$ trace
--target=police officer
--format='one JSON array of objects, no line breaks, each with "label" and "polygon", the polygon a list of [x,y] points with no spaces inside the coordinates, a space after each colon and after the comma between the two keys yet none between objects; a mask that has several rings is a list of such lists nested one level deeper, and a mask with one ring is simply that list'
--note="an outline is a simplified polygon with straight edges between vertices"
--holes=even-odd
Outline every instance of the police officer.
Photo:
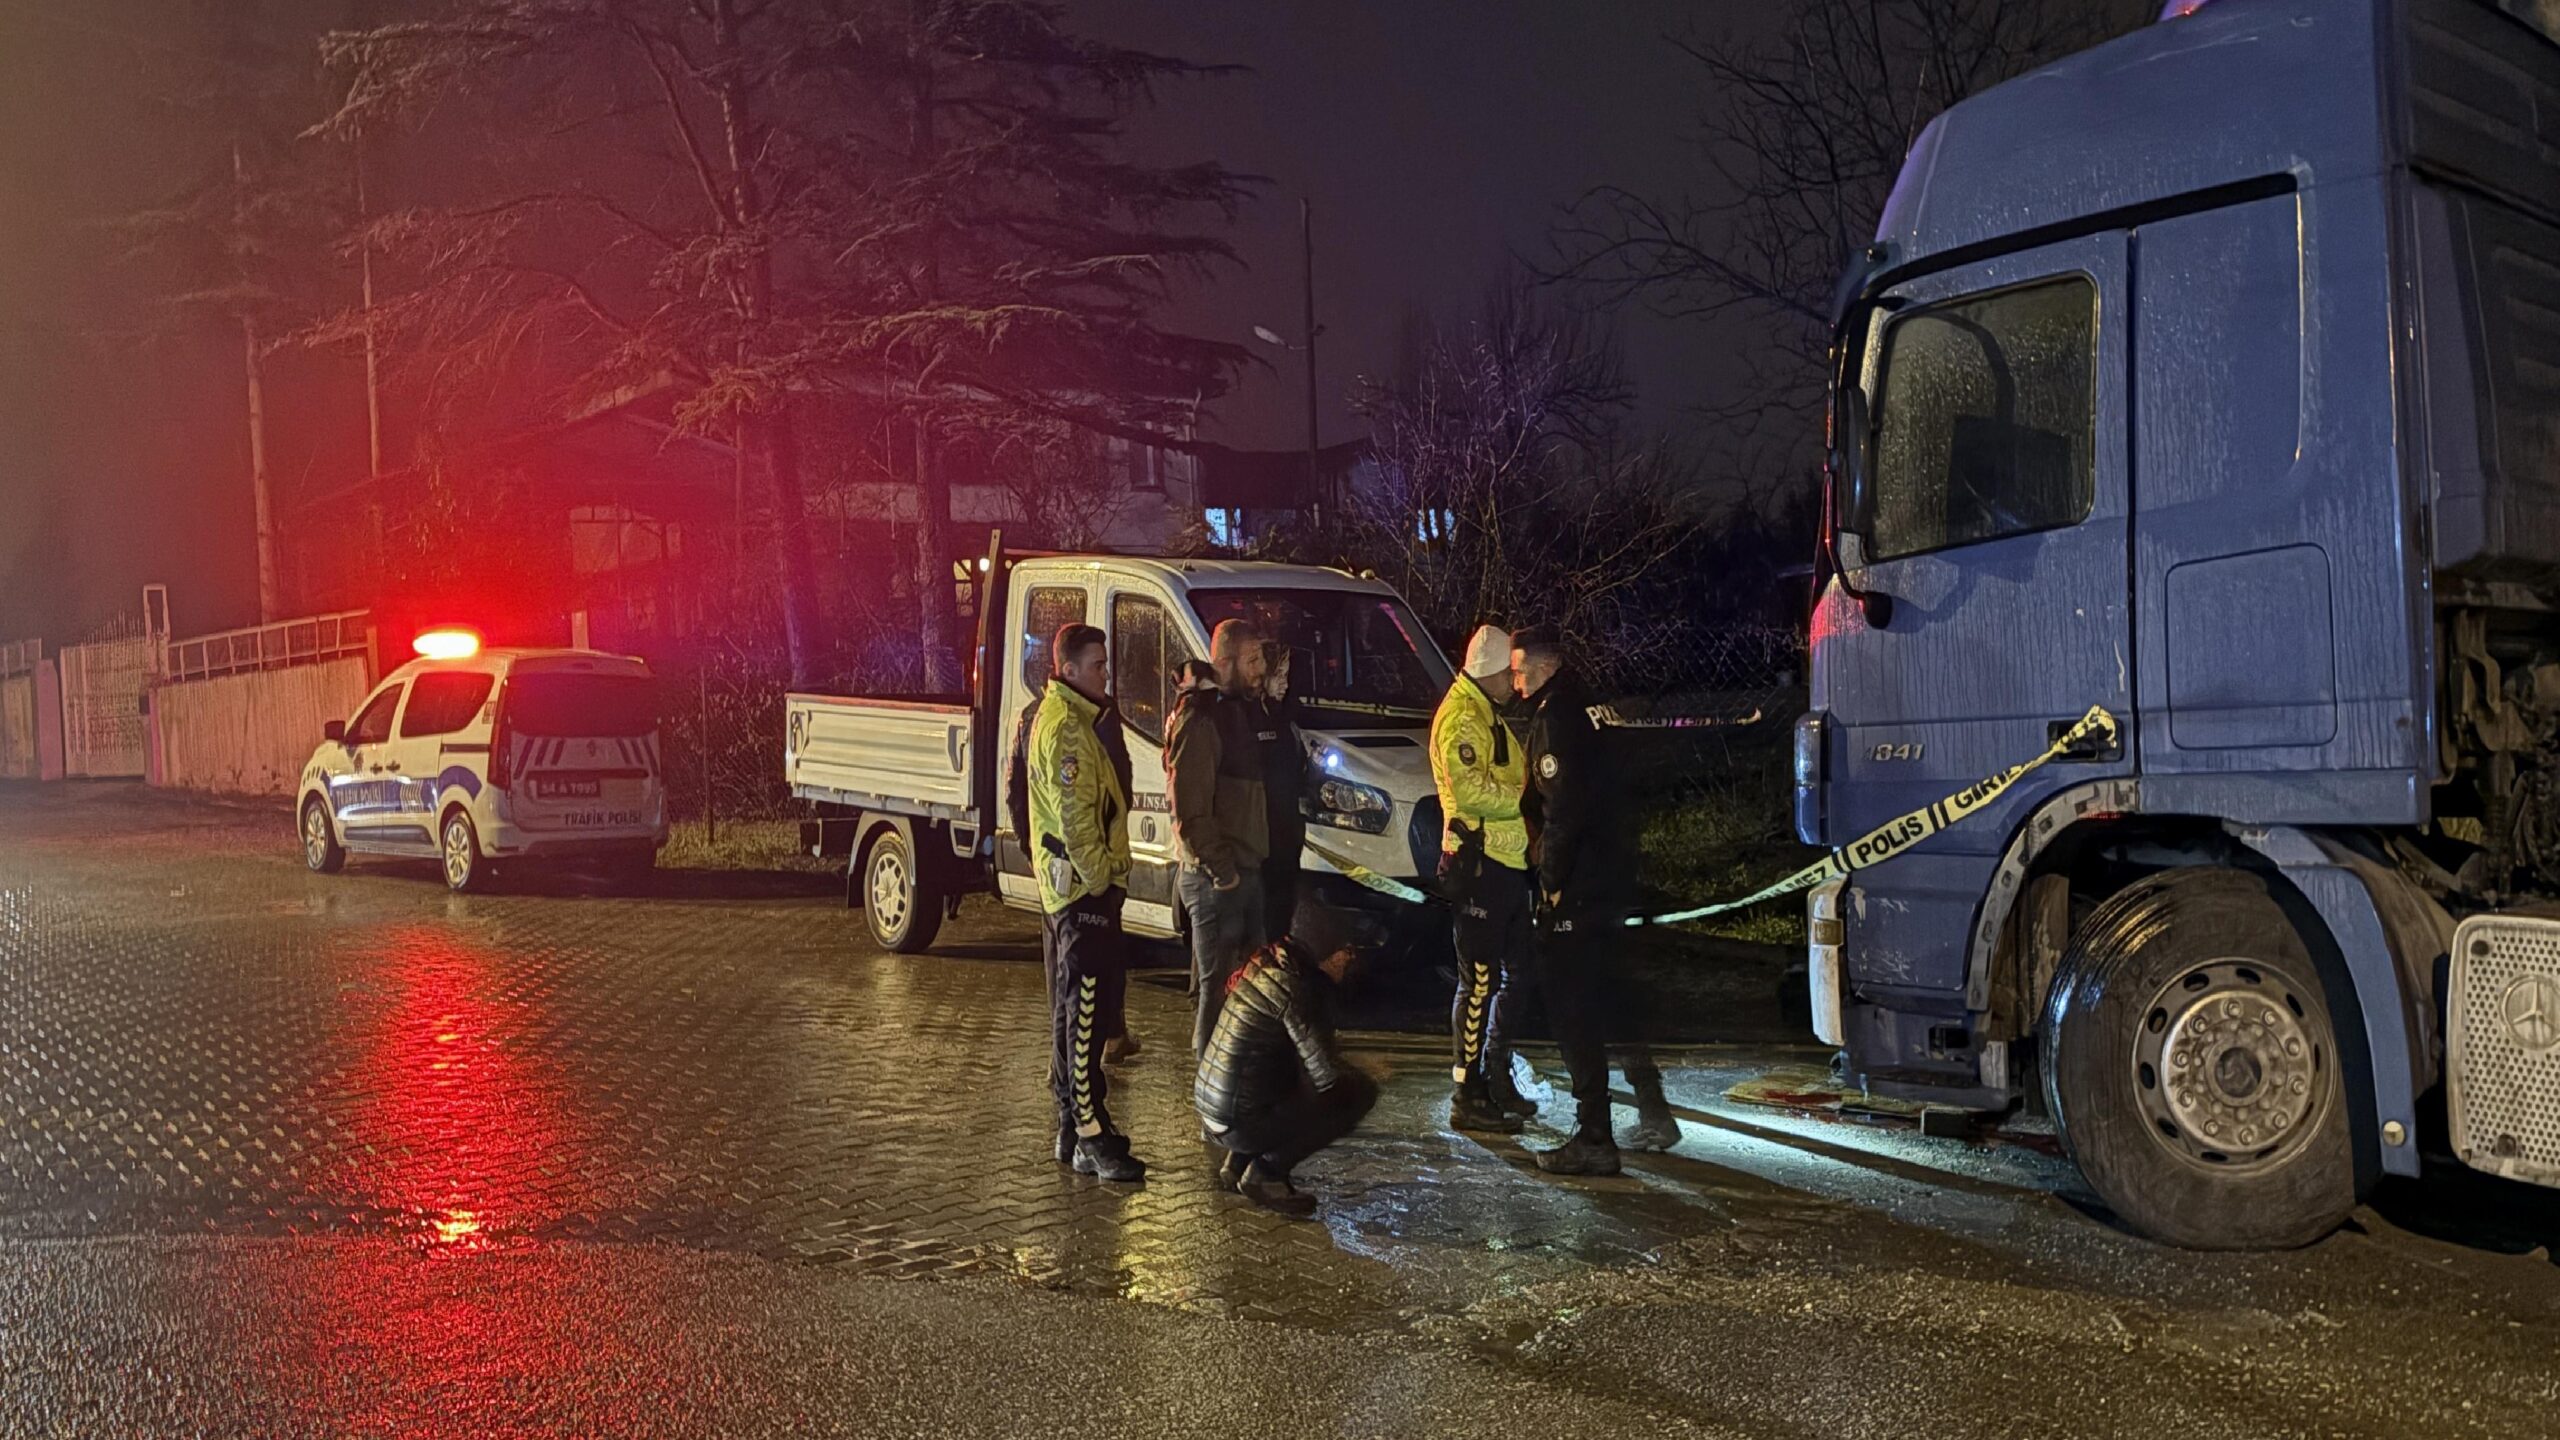
[{"label": "police officer", "polygon": [[1496,706],[1511,694],[1511,636],[1499,627],[1484,624],[1470,638],[1463,667],[1432,718],[1430,761],[1444,820],[1439,869],[1440,891],[1453,907],[1454,944],[1460,972],[1450,1020],[1453,1044],[1451,1126],[1462,1131],[1517,1133],[1537,1108],[1514,1087],[1508,1029],[1518,1019],[1528,958],[1531,894],[1528,874],[1528,835],[1522,812],[1526,760]]},{"label": "police officer", "polygon": [[1629,1002],[1627,918],[1634,906],[1637,858],[1634,834],[1602,708],[1566,663],[1560,643],[1551,633],[1529,629],[1513,636],[1511,660],[1515,688],[1535,705],[1527,743],[1528,787],[1523,801],[1539,895],[1538,949],[1544,994],[1568,1071],[1577,1110],[1575,1134],[1561,1146],[1535,1153],[1540,1168],[1552,1173],[1607,1175],[1620,1170],[1619,1149],[1611,1128],[1607,1054],[1611,1031],[1616,1030],[1622,1068],[1638,1099],[1639,1123],[1628,1132],[1629,1148],[1663,1149],[1677,1143],[1679,1133],[1643,1033],[1643,1017]]},{"label": "police officer", "polygon": [[1051,992],[1053,1023],[1052,1089],[1061,1113],[1056,1156],[1080,1173],[1126,1183],[1142,1179],[1146,1171],[1109,1119],[1099,1020],[1105,989],[1122,981],[1126,962],[1121,912],[1132,864],[1127,831],[1128,791],[1096,731],[1108,693],[1108,649],[1101,629],[1076,623],[1058,631],[1053,652],[1055,671],[1033,723],[1028,769],[1034,870],[1044,911],[1045,940],[1054,958]]},{"label": "police officer", "polygon": [[[1030,820],[1029,760],[1032,730],[1046,692],[1045,685],[1019,710],[1006,783],[1008,825],[1028,864],[1038,855]],[[1142,1049],[1140,1041],[1125,1028],[1125,968],[1103,985],[1097,1020],[1105,1064],[1116,1065],[1136,1057]],[[1127,745],[1125,721],[1115,701],[1105,697],[1094,728],[1125,795],[1134,793],[1132,765]],[[1054,990],[1057,983],[1055,953],[1043,934],[1043,981]],[[1059,658],[1052,650],[1051,671],[1055,676]]]}]

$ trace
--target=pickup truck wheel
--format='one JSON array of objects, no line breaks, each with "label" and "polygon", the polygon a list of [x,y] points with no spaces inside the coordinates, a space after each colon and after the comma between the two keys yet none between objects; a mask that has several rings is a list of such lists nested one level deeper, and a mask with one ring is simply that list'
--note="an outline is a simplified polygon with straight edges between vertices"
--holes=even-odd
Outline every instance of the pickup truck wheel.
[{"label": "pickup truck wheel", "polygon": [[2359,1199],[2340,1053],[2326,993],[2308,946],[2262,877],[2241,870],[2205,867],[2164,871],[2107,900],[2089,917],[2063,960],[2046,1009],[2040,1044],[2046,1097],[2065,1147],[2099,1195],[2135,1230],[2166,1243],[2201,1249],[2287,1248],[2312,1243],[2336,1229]]},{"label": "pickup truck wheel", "polygon": [[893,830],[881,834],[872,844],[865,861],[863,881],[864,911],[873,937],[882,949],[901,954],[919,953],[929,948],[943,919],[943,897],[924,885],[916,859],[905,837]]},{"label": "pickup truck wheel", "polygon": [[348,856],[335,834],[328,806],[317,795],[305,800],[301,814],[301,830],[304,857],[309,870],[322,874],[337,874],[343,869]]}]

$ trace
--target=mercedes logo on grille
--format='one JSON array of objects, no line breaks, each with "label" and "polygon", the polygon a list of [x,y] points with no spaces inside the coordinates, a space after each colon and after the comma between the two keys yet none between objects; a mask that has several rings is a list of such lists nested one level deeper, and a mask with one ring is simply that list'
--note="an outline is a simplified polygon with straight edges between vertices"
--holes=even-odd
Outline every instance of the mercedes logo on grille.
[{"label": "mercedes logo on grille", "polygon": [[2509,985],[2500,1003],[2500,1017],[2512,1039],[2529,1051],[2544,1051],[2560,1043],[2560,981],[2547,975],[2537,973],[2521,976]]}]

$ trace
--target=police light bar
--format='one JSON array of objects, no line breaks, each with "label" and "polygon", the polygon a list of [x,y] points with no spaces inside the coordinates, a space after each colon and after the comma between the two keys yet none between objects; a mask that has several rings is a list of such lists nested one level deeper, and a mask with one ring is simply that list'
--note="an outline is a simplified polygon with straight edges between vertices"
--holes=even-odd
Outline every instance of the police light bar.
[{"label": "police light bar", "polygon": [[412,643],[417,656],[433,660],[458,660],[472,658],[481,648],[481,638],[473,631],[459,628],[441,628],[420,633]]}]

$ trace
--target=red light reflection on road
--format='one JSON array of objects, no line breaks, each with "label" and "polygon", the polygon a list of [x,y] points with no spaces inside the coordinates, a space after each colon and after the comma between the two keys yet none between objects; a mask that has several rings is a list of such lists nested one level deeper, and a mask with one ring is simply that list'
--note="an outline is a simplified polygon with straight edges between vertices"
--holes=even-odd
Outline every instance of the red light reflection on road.
[{"label": "red light reflection on road", "polygon": [[590,1137],[581,1133],[568,1080],[543,1050],[547,1018],[539,1002],[511,992],[503,958],[437,926],[396,927],[383,938],[388,954],[375,976],[390,1000],[369,1018],[355,1063],[340,1077],[341,1093],[355,1099],[347,1148],[330,1178],[347,1205],[413,1216],[425,1241],[437,1248],[483,1248],[578,1211],[592,1211],[600,1199],[575,1159]]}]

